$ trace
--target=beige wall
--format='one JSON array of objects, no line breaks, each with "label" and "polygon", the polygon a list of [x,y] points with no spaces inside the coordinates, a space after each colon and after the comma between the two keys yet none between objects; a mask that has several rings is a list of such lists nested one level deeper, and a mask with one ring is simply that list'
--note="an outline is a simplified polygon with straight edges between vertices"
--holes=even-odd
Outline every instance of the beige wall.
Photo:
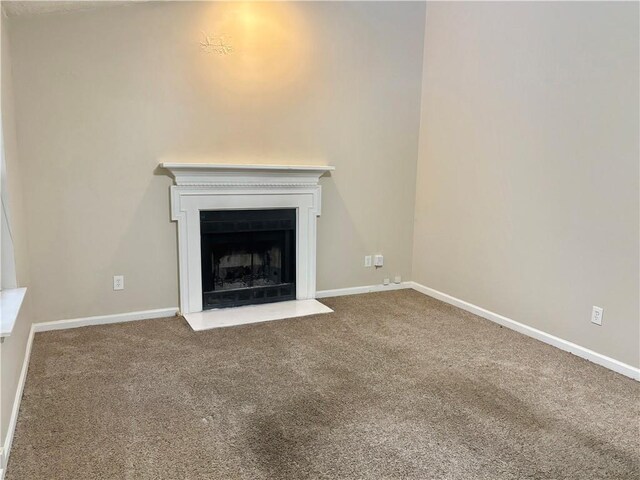
[{"label": "beige wall", "polygon": [[[5,157],[7,174],[11,228],[14,240],[14,253],[18,286],[25,286],[29,284],[29,267],[27,251],[27,239],[25,233],[25,217],[20,167],[15,130],[10,48],[6,20],[2,16],[0,29],[1,37],[1,75],[0,80],[1,92],[0,96]],[[14,328],[10,337],[4,338],[0,346],[0,445],[4,446],[10,417],[14,402],[18,381],[25,355],[25,351],[32,321],[30,311],[31,289],[27,294]],[[6,241],[3,236],[2,241]]]},{"label": "beige wall", "polygon": [[[410,276],[425,6],[418,3],[286,3],[249,5],[198,3],[147,3],[91,11],[10,18],[18,135],[24,176],[31,263],[31,282],[35,320],[43,321],[175,306],[178,302],[176,229],[169,216],[169,178],[155,170],[159,161],[213,160],[336,165],[333,177],[323,179],[323,215],[319,221],[318,256],[318,289],[326,289],[382,283],[383,277]],[[199,46],[202,31],[228,34],[236,52],[225,56],[204,53]],[[386,266],[380,270],[363,268],[364,254],[384,253]],[[125,291],[112,292],[112,275],[125,275]]]},{"label": "beige wall", "polygon": [[[427,7],[421,131],[417,189],[413,280],[637,367],[639,361],[639,234],[638,3],[433,3]],[[589,323],[592,305],[604,306],[604,322],[602,328]]]},{"label": "beige wall", "polygon": [[[334,164],[338,170],[324,180],[323,214],[319,222],[319,290],[373,284],[398,274],[622,361],[639,365],[638,338],[638,4],[577,4],[436,3],[429,5],[425,38],[423,3],[263,3],[255,5],[210,3],[147,3],[96,10],[10,19],[18,137],[28,223],[33,318],[40,321],[177,306],[176,229],[169,219],[169,178],[156,170],[158,161],[204,160]],[[236,51],[228,56],[205,54],[199,47],[202,31],[227,34]],[[386,266],[378,271],[361,267],[364,254],[384,253]],[[604,325],[598,328],[588,322],[592,304],[605,307]],[[112,292],[112,275],[125,274],[125,291]]]}]

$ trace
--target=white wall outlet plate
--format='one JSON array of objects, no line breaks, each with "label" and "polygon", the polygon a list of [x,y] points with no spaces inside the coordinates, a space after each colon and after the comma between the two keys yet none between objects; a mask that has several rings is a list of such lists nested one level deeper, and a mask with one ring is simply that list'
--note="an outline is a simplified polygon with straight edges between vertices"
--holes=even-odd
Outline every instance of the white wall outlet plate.
[{"label": "white wall outlet plate", "polygon": [[384,263],[384,259],[383,255],[375,255],[374,258],[374,265],[377,267],[382,267]]},{"label": "white wall outlet plate", "polygon": [[368,255],[364,257],[364,267],[371,267],[372,265],[372,256],[370,255]]},{"label": "white wall outlet plate", "polygon": [[122,275],[117,275],[113,277],[113,289],[114,291],[119,290],[123,290],[124,288],[124,276]]},{"label": "white wall outlet plate", "polygon": [[603,308],[595,306],[593,306],[592,311],[591,322],[597,325],[602,325],[603,313]]},{"label": "white wall outlet plate", "polygon": [[401,281],[401,276],[397,275],[399,276],[395,276],[394,281],[395,284],[400,284],[402,280]]}]

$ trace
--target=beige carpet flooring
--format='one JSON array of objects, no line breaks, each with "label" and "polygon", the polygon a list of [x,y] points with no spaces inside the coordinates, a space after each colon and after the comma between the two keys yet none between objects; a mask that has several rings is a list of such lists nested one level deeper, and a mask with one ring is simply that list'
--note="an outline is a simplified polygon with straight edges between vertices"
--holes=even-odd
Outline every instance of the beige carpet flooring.
[{"label": "beige carpet flooring", "polygon": [[322,300],[336,313],[194,333],[180,317],[36,334],[6,480],[67,479],[527,479],[638,479],[640,475],[640,384],[598,366],[413,291],[405,290]]}]

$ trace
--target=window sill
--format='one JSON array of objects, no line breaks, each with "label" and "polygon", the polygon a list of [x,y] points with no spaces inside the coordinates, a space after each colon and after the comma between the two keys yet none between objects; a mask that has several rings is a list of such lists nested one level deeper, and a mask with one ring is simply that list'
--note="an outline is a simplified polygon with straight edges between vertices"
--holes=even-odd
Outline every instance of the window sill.
[{"label": "window sill", "polygon": [[10,336],[12,332],[18,316],[19,312],[24,300],[27,288],[13,288],[0,291],[0,337],[2,338]]}]

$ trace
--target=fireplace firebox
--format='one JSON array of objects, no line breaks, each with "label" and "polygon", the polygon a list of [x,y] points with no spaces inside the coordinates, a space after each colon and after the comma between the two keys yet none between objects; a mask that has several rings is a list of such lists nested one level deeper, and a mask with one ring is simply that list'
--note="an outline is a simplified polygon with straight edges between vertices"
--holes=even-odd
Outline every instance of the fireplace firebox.
[{"label": "fireplace firebox", "polygon": [[200,211],[200,218],[203,310],[211,309],[290,300],[296,299],[295,271],[296,251],[296,209],[273,209],[271,210],[240,210]]}]

